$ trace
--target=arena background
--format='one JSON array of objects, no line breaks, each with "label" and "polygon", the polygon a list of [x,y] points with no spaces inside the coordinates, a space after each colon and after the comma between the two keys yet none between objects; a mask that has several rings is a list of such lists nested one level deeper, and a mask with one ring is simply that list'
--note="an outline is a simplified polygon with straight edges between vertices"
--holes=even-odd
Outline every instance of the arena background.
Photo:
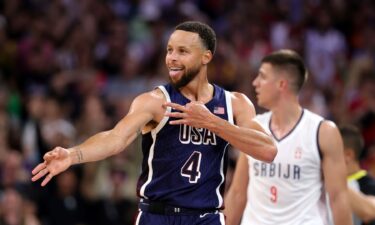
[{"label": "arena background", "polygon": [[[310,73],[309,80],[300,97],[303,106],[332,120],[338,124],[349,123],[355,124],[361,129],[366,141],[366,146],[361,162],[371,175],[375,174],[375,2],[370,0],[200,0],[1,0],[0,8],[0,224],[19,225],[79,225],[132,224],[137,210],[136,184],[141,165],[140,158],[139,140],[122,153],[106,160],[74,167],[57,177],[46,188],[40,188],[39,183],[32,184],[30,171],[41,159],[42,155],[56,145],[67,147],[79,143],[92,134],[110,128],[125,115],[134,96],[167,81],[164,59],[166,40],[176,24],[186,20],[198,20],[208,23],[216,30],[218,38],[217,52],[209,68],[210,80],[228,89],[245,92],[255,104],[251,83],[256,74],[260,59],[271,51],[283,48],[292,48],[304,57]],[[235,164],[236,152],[232,151],[228,182]]]}]

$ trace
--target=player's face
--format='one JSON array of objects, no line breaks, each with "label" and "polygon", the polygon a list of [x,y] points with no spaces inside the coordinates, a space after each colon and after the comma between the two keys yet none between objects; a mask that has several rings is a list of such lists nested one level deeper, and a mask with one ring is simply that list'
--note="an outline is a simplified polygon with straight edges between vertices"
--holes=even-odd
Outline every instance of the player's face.
[{"label": "player's face", "polygon": [[186,86],[192,80],[196,77],[201,70],[202,66],[202,57],[204,50],[200,39],[197,33],[176,30],[170,37],[167,47],[166,60],[166,65],[169,72],[169,77],[170,81],[176,88],[180,88]]},{"label": "player's face", "polygon": [[273,103],[277,101],[279,95],[278,90],[278,80],[276,76],[275,75],[275,70],[270,63],[263,63],[260,68],[257,76],[253,82],[253,85],[255,89],[257,101],[258,105],[267,109],[271,109],[270,108],[273,104]]}]

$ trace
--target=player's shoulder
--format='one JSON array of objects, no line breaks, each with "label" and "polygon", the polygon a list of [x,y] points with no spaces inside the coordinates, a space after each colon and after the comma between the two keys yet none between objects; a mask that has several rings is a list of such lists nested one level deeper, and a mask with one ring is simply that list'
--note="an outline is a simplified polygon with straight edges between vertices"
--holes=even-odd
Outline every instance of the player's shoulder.
[{"label": "player's shoulder", "polygon": [[322,121],[322,122],[327,120],[326,119],[320,115],[305,108],[303,110],[303,117],[308,119],[310,120],[314,120],[319,122]]},{"label": "player's shoulder", "polygon": [[154,89],[143,93],[137,96],[133,101],[132,105],[139,108],[154,111],[154,110],[162,108],[162,106],[165,102],[166,100],[165,96],[161,90],[157,88]]},{"label": "player's shoulder", "polygon": [[163,93],[159,88],[156,88],[150,91],[146,92],[145,92],[137,96],[136,99],[138,101],[165,101],[165,95]]},{"label": "player's shoulder", "polygon": [[240,98],[248,99],[248,98],[244,93],[233,91],[231,91],[229,92],[232,98],[237,98],[242,99]]},{"label": "player's shoulder", "polygon": [[330,152],[335,151],[335,149],[340,147],[342,145],[342,141],[341,136],[339,130],[337,126],[333,121],[327,120],[322,120],[318,129],[318,142],[321,150],[324,155],[326,152]]},{"label": "player's shoulder", "polygon": [[230,92],[231,99],[232,103],[233,111],[235,116],[244,113],[251,113],[248,115],[252,115],[255,116],[255,108],[253,104],[249,98],[244,94],[239,92]]},{"label": "player's shoulder", "polygon": [[[339,130],[335,122],[331,121],[332,120],[323,119],[320,124],[319,133],[323,136],[324,136],[329,135],[335,133],[333,134],[339,133]],[[328,137],[330,136],[326,136]]]},{"label": "player's shoulder", "polygon": [[241,103],[245,103],[250,105],[253,106],[253,103],[251,101],[244,93],[238,92],[232,91],[234,92],[229,92],[232,100],[233,102],[237,102],[241,104]]},{"label": "player's shoulder", "polygon": [[303,118],[306,125],[306,123],[315,127],[317,123],[318,125],[319,139],[322,138],[326,137],[330,137],[330,135],[335,135],[338,133],[338,129],[336,124],[332,121],[328,119],[327,119],[320,115],[307,109],[303,109]]}]

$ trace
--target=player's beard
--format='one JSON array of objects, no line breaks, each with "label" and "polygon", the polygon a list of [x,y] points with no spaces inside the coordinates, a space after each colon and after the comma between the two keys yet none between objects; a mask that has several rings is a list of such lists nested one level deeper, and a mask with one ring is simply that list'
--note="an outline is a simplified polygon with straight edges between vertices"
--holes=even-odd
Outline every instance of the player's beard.
[{"label": "player's beard", "polygon": [[172,80],[170,76],[169,78],[170,82],[174,88],[178,90],[183,87],[190,83],[198,74],[199,73],[201,68],[199,66],[189,69],[188,68],[184,74],[183,74],[179,80],[175,81]]}]

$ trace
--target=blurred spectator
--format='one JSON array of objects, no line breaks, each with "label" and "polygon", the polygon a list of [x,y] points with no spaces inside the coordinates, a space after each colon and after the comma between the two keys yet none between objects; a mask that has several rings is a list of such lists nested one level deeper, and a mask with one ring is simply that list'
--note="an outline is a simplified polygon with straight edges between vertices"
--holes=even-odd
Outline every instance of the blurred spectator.
[{"label": "blurred spectator", "polygon": [[45,86],[47,85],[55,68],[55,64],[54,55],[55,50],[54,46],[49,37],[48,30],[48,23],[45,16],[40,14],[35,13],[31,18],[31,22],[28,35],[27,35],[20,41],[19,45],[18,54],[20,67],[19,68],[22,75],[23,80],[27,85],[32,84],[37,84]]},{"label": "blurred spectator", "polygon": [[[357,122],[358,122],[361,128],[362,132],[365,142],[365,147],[369,147],[370,145],[375,143],[375,90],[375,71],[372,72],[363,76],[359,87],[360,89],[361,97],[359,100],[362,105],[362,112],[359,117]],[[362,156],[366,156],[366,152],[365,154]]]},{"label": "blurred spectator", "polygon": [[3,162],[8,151],[10,147],[9,138],[11,132],[10,121],[9,117],[6,110],[6,106],[8,97],[8,93],[6,89],[5,88],[0,86],[0,162]]},{"label": "blurred spectator", "polygon": [[75,125],[77,129],[77,135],[75,138],[76,142],[80,142],[97,133],[105,130],[111,127],[112,124],[110,119],[107,114],[107,111],[104,104],[102,99],[97,96],[88,96],[85,100],[80,114]]},{"label": "blurred spectator", "polygon": [[47,194],[44,195],[40,203],[40,212],[43,224],[50,225],[73,225],[86,224],[86,201],[82,197],[79,192],[79,179],[77,176],[77,171],[73,168],[66,171],[56,178],[56,189]]},{"label": "blurred spectator", "polygon": [[26,107],[27,117],[24,123],[21,140],[22,142],[22,149],[25,159],[26,163],[30,169],[38,162],[42,159],[43,154],[49,150],[47,145],[42,137],[41,130],[41,121],[44,116],[45,98],[45,94],[43,89],[38,89],[36,88],[29,91],[29,95],[26,101]]},{"label": "blurred spectator", "polygon": [[96,173],[95,180],[92,180],[93,183],[86,183],[86,187],[84,187],[85,193],[92,193],[91,199],[92,205],[90,215],[95,215],[90,218],[89,224],[106,225],[106,224],[121,225],[131,225],[135,223],[135,219],[138,211],[135,189],[129,189],[129,186],[133,186],[136,185],[137,179],[135,171],[136,166],[141,160],[133,158],[134,152],[128,152],[129,151],[135,151],[135,149],[128,149],[127,152],[114,156],[109,160],[97,164],[100,166],[97,167],[95,172],[91,170],[91,174]]},{"label": "blurred spectator", "polygon": [[17,190],[10,188],[4,191],[1,197],[0,206],[0,224],[9,225],[42,225],[36,215],[35,204],[27,199],[23,198],[23,197]]},{"label": "blurred spectator", "polygon": [[122,61],[125,56],[127,45],[126,47],[127,42],[128,34],[127,35],[128,29],[127,25],[124,21],[118,20],[111,21],[105,38],[101,44],[97,47],[96,52],[99,62],[100,67],[104,72],[110,76],[118,76],[120,73]]},{"label": "blurred spectator", "polygon": [[319,9],[315,15],[315,26],[308,30],[306,34],[305,50],[308,68],[318,87],[325,90],[331,88],[330,84],[333,84],[345,65],[346,59],[347,44],[343,35],[343,34],[332,26],[332,19],[327,9]]},{"label": "blurred spectator", "polygon": [[8,80],[10,76],[15,74],[16,62],[17,48],[17,44],[15,40],[8,37],[7,29],[7,25],[8,21],[7,20],[4,16],[0,14],[0,78],[1,78],[5,79],[3,77]]},{"label": "blurred spectator", "polygon": [[28,171],[26,171],[24,167],[22,155],[18,152],[14,150],[9,150],[6,155],[1,167],[1,183],[0,189],[3,190],[10,188],[27,188],[29,181],[28,176],[29,178]]},{"label": "blurred spectator", "polygon": [[49,96],[46,100],[44,108],[44,116],[42,119],[42,125],[41,129],[42,137],[50,150],[54,146],[70,146],[74,143],[74,139],[76,134],[76,131],[72,123],[66,119],[66,116],[64,110],[61,106],[62,105],[54,96]]},{"label": "blurred spectator", "polygon": [[363,161],[362,159],[362,164],[365,170],[366,169],[372,177],[375,177],[375,143],[372,143],[367,149],[367,156]]},{"label": "blurred spectator", "polygon": [[304,87],[301,91],[300,98],[301,105],[306,108],[307,108],[313,112],[318,114],[326,118],[330,117],[329,116],[328,114],[329,110],[327,106],[326,100],[322,92],[315,84],[311,78],[312,77],[309,77],[307,82],[306,82]]}]

